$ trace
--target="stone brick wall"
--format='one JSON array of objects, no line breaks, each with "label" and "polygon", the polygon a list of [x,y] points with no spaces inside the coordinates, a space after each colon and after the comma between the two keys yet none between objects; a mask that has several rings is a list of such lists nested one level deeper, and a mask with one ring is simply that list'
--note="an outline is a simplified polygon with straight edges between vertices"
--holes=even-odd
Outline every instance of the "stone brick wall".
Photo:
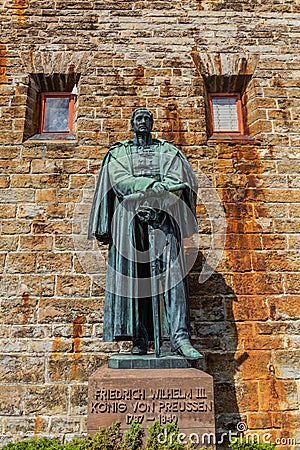
[{"label": "stone brick wall", "polygon": [[[225,252],[213,276],[200,285],[198,280],[203,260],[201,256],[190,275],[193,343],[207,356],[207,371],[214,376],[218,432],[236,432],[236,423],[243,419],[251,432],[269,433],[282,444],[278,449],[299,448],[288,444],[288,438],[299,438],[299,348],[300,294],[299,261],[300,234],[300,148],[299,117],[300,113],[299,2],[295,0],[236,1],[232,0],[137,1],[3,0],[0,6],[1,30],[0,57],[0,210],[1,216],[0,259],[3,272],[0,285],[1,297],[0,442],[39,436],[60,437],[65,440],[86,434],[87,378],[115,352],[127,344],[103,343],[101,339],[103,312],[103,259],[94,260],[96,252],[85,236],[90,197],[103,156],[114,141],[131,137],[130,116],[135,106],[146,105],[154,112],[156,136],[174,140],[187,155],[196,170],[204,173],[213,185],[203,190],[217,192],[224,206],[227,223]],[[76,142],[34,142],[27,139],[37,126],[37,91],[33,80],[56,75],[78,80],[79,95],[76,104]],[[250,141],[207,139],[206,91],[223,80],[244,82]],[[205,258],[211,246],[212,225],[205,205],[198,204],[200,247]]]}]

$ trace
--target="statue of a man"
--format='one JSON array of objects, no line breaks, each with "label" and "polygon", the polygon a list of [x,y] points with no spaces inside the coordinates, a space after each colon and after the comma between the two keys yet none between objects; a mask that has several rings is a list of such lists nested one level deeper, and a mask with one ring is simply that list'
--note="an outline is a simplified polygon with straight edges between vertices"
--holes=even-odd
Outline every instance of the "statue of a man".
[{"label": "statue of a man", "polygon": [[105,156],[95,192],[89,226],[89,238],[95,238],[101,242],[109,245],[104,314],[103,341],[133,340],[132,354],[143,355],[147,353],[149,343],[159,326],[160,335],[158,339],[169,339],[174,352],[190,359],[198,359],[203,356],[190,344],[188,292],[187,277],[183,247],[183,239],[196,233],[195,204],[197,185],[195,174],[183,153],[170,142],[152,138],[153,114],[145,108],[138,108],[133,112],[131,121],[134,132],[134,139],[115,143]]}]

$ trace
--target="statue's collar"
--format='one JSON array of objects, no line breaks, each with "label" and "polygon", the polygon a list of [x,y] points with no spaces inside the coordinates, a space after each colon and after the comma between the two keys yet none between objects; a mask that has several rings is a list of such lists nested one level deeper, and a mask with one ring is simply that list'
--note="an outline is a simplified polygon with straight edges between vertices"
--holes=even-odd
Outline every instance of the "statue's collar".
[{"label": "statue's collar", "polygon": [[143,146],[138,140],[137,135],[134,135],[134,137],[133,142],[136,147],[141,148],[146,148],[151,146],[152,144],[153,146],[153,142],[151,134],[149,134],[147,141]]}]

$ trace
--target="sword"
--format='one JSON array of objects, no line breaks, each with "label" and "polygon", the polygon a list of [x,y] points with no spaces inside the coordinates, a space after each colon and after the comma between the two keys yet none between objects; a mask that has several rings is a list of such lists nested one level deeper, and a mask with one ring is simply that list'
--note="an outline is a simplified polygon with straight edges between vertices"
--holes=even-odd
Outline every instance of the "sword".
[{"label": "sword", "polygon": [[[151,283],[152,305],[153,324],[155,356],[158,358],[161,357],[161,338],[160,315],[160,309],[159,294],[157,274],[157,267],[159,252],[155,252],[163,247],[161,245],[157,245],[157,233],[155,233],[155,230],[159,230],[159,228],[155,228],[148,222],[149,242],[150,246],[149,250],[151,273]],[[174,191],[185,188],[187,186],[183,183],[170,187],[169,191]]]},{"label": "sword", "polygon": [[158,359],[161,355],[161,339],[160,320],[159,295],[158,290],[157,269],[157,260],[156,249],[156,243],[155,230],[149,223],[148,227],[149,235],[149,242],[150,246],[149,250],[151,273],[151,286],[152,308],[153,321],[154,343],[155,355]]}]

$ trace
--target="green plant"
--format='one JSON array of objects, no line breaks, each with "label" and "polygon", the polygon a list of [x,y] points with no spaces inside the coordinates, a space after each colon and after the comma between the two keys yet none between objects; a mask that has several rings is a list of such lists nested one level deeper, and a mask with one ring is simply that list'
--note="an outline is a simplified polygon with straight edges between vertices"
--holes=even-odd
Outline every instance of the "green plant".
[{"label": "green plant", "polygon": [[130,426],[129,430],[124,433],[124,436],[122,444],[122,449],[125,450],[138,450],[142,448],[142,434],[141,426],[137,423],[133,421]]},{"label": "green plant", "polygon": [[92,438],[88,438],[83,440],[77,439],[73,439],[70,443],[63,445],[63,450],[122,450],[122,442],[123,438],[122,433],[120,429],[120,422],[118,421],[108,427],[100,427],[98,432]]},{"label": "green plant", "polygon": [[229,445],[230,448],[234,450],[272,450],[276,449],[276,444],[268,443],[259,443],[256,437],[252,438],[251,436],[247,436],[242,439],[242,440],[238,439],[234,442]]},{"label": "green plant", "polygon": [[82,439],[74,439],[66,444],[62,444],[55,440],[45,438],[26,440],[15,443],[7,443],[1,450],[123,450],[122,443],[123,437],[120,428],[120,422],[117,422],[106,428],[102,426],[97,433],[92,438]]},{"label": "green plant", "polygon": [[46,449],[51,450],[62,450],[64,446],[61,444],[56,440],[45,438],[41,438],[36,440],[34,439],[26,440],[14,443],[7,443],[3,448],[3,450],[42,450]]},{"label": "green plant", "polygon": [[164,428],[157,422],[148,428],[148,437],[144,443],[142,439],[143,433],[140,425],[135,422],[131,423],[129,430],[123,432],[120,428],[120,422],[117,422],[106,428],[102,426],[97,433],[92,437],[84,439],[74,439],[68,443],[62,444],[57,440],[45,438],[25,440],[15,443],[8,443],[1,450],[189,450],[195,447],[191,444],[183,443],[182,436],[175,422],[167,423]]},{"label": "green plant", "polygon": [[158,422],[154,422],[154,424],[148,427],[148,430],[149,434],[146,441],[146,450],[159,450],[163,447],[162,446],[159,442],[159,435],[163,432],[163,428]]}]

